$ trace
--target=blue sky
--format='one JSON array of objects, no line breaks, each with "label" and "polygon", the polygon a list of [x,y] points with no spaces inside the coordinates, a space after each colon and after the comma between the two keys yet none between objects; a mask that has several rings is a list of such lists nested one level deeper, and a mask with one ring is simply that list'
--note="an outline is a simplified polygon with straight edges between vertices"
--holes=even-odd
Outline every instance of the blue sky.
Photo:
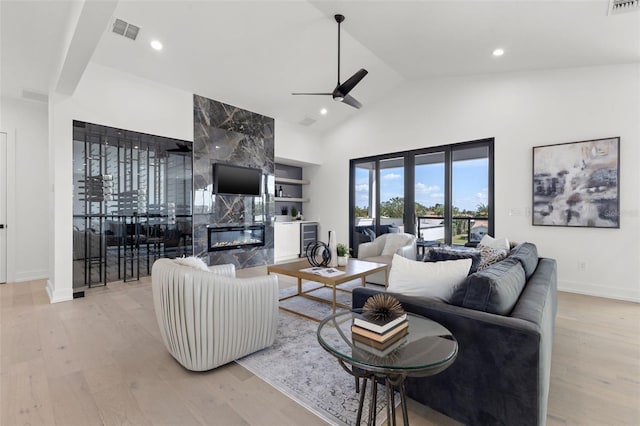
[{"label": "blue sky", "polygon": [[[455,206],[462,210],[475,210],[479,204],[488,204],[488,159],[477,159],[476,160],[456,161],[453,165],[453,197]],[[432,206],[437,203],[444,204],[444,164],[438,163],[437,164],[421,165],[416,167],[416,173],[415,194],[417,202],[426,206]],[[403,197],[404,181],[404,168],[391,168],[381,171],[381,197],[382,201],[388,200],[394,197]],[[368,207],[368,171],[361,169],[356,169],[356,205],[360,207]]]}]

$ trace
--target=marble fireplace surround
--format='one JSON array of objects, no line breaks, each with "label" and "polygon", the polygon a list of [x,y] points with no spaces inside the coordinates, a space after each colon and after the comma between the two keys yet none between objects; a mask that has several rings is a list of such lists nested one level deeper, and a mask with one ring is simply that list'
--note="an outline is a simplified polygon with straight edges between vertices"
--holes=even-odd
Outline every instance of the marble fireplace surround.
[{"label": "marble fireplace surround", "polygon": [[[225,263],[233,263],[238,268],[243,268],[273,263],[274,232],[273,221],[275,204],[273,199],[275,166],[274,161],[274,119],[194,94],[194,121],[193,166],[194,179],[193,240],[195,255],[208,260],[209,265]],[[216,162],[261,169],[264,177],[261,197],[218,195],[212,194],[213,182],[213,166]],[[208,227],[217,226],[243,226],[265,224],[264,246],[251,246],[208,252]]]}]

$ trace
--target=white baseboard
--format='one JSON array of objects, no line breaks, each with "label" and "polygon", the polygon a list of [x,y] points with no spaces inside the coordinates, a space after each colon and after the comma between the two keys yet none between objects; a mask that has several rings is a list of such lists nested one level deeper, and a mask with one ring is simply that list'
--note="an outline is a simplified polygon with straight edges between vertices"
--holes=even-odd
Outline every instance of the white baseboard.
[{"label": "white baseboard", "polygon": [[55,290],[53,283],[49,280],[47,280],[46,290],[48,294],[51,303],[55,303],[73,300],[73,288],[68,288]]},{"label": "white baseboard", "polygon": [[561,291],[600,297],[633,302],[640,303],[640,291],[636,289],[618,288],[610,286],[605,287],[600,285],[571,281],[564,281],[558,280],[558,290]]},{"label": "white baseboard", "polygon": [[48,269],[43,269],[41,270],[36,270],[16,272],[14,282],[20,282],[36,280],[44,279],[48,279]]}]

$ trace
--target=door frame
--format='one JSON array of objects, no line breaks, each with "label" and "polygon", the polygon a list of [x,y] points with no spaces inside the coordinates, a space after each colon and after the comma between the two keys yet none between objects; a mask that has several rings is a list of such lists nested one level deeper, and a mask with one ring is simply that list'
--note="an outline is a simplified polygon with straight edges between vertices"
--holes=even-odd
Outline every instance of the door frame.
[{"label": "door frame", "polygon": [[405,201],[404,208],[404,220],[405,232],[415,234],[415,213],[414,209],[415,197],[414,187],[415,183],[415,158],[418,155],[439,152],[444,152],[445,180],[444,215],[445,227],[445,244],[451,244],[451,231],[453,223],[452,208],[452,158],[454,151],[462,150],[479,145],[487,145],[489,162],[488,177],[488,185],[490,189],[488,196],[489,217],[488,221],[489,225],[488,229],[489,235],[494,235],[495,219],[494,199],[495,195],[495,181],[494,177],[495,159],[494,155],[495,143],[495,137],[486,138],[450,144],[434,146],[398,152],[382,154],[358,158],[349,160],[349,236],[350,246],[355,249],[356,239],[354,230],[355,226],[355,165],[361,163],[374,163],[376,201],[377,205],[376,218],[374,222],[377,236],[380,228],[380,161],[391,158],[403,158],[405,171],[404,196]]},{"label": "door frame", "polygon": [[15,136],[14,132],[10,132],[0,128],[0,133],[4,134],[6,139],[6,166],[5,170],[7,186],[6,191],[6,221],[5,225],[6,237],[6,283],[15,282],[15,266],[14,251],[10,248],[15,248],[15,233],[12,225],[15,223],[15,141]]}]

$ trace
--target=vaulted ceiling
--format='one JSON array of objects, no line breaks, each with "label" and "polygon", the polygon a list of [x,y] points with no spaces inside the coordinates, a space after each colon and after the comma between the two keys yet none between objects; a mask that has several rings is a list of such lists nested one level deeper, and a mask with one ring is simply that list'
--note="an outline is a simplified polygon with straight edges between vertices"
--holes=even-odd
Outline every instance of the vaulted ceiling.
[{"label": "vaulted ceiling", "polygon": [[[307,119],[316,120],[308,128],[324,131],[359,112],[353,108],[319,96],[290,96],[295,91],[330,91],[336,86],[337,26],[332,16],[338,12],[347,16],[342,26],[342,81],[362,67],[370,72],[351,94],[368,107],[390,95],[397,86],[408,81],[451,76],[640,62],[640,11],[608,15],[609,0],[565,1],[269,1],[123,1],[1,1],[1,52],[0,80],[3,97],[27,97],[66,87],[72,92],[88,61],[294,123]],[[110,31],[116,17],[142,28],[135,42]],[[165,48],[159,52],[148,47],[152,39],[160,40]],[[496,58],[490,53],[500,46],[506,53]],[[326,116],[319,115],[322,107],[329,109]]]}]

